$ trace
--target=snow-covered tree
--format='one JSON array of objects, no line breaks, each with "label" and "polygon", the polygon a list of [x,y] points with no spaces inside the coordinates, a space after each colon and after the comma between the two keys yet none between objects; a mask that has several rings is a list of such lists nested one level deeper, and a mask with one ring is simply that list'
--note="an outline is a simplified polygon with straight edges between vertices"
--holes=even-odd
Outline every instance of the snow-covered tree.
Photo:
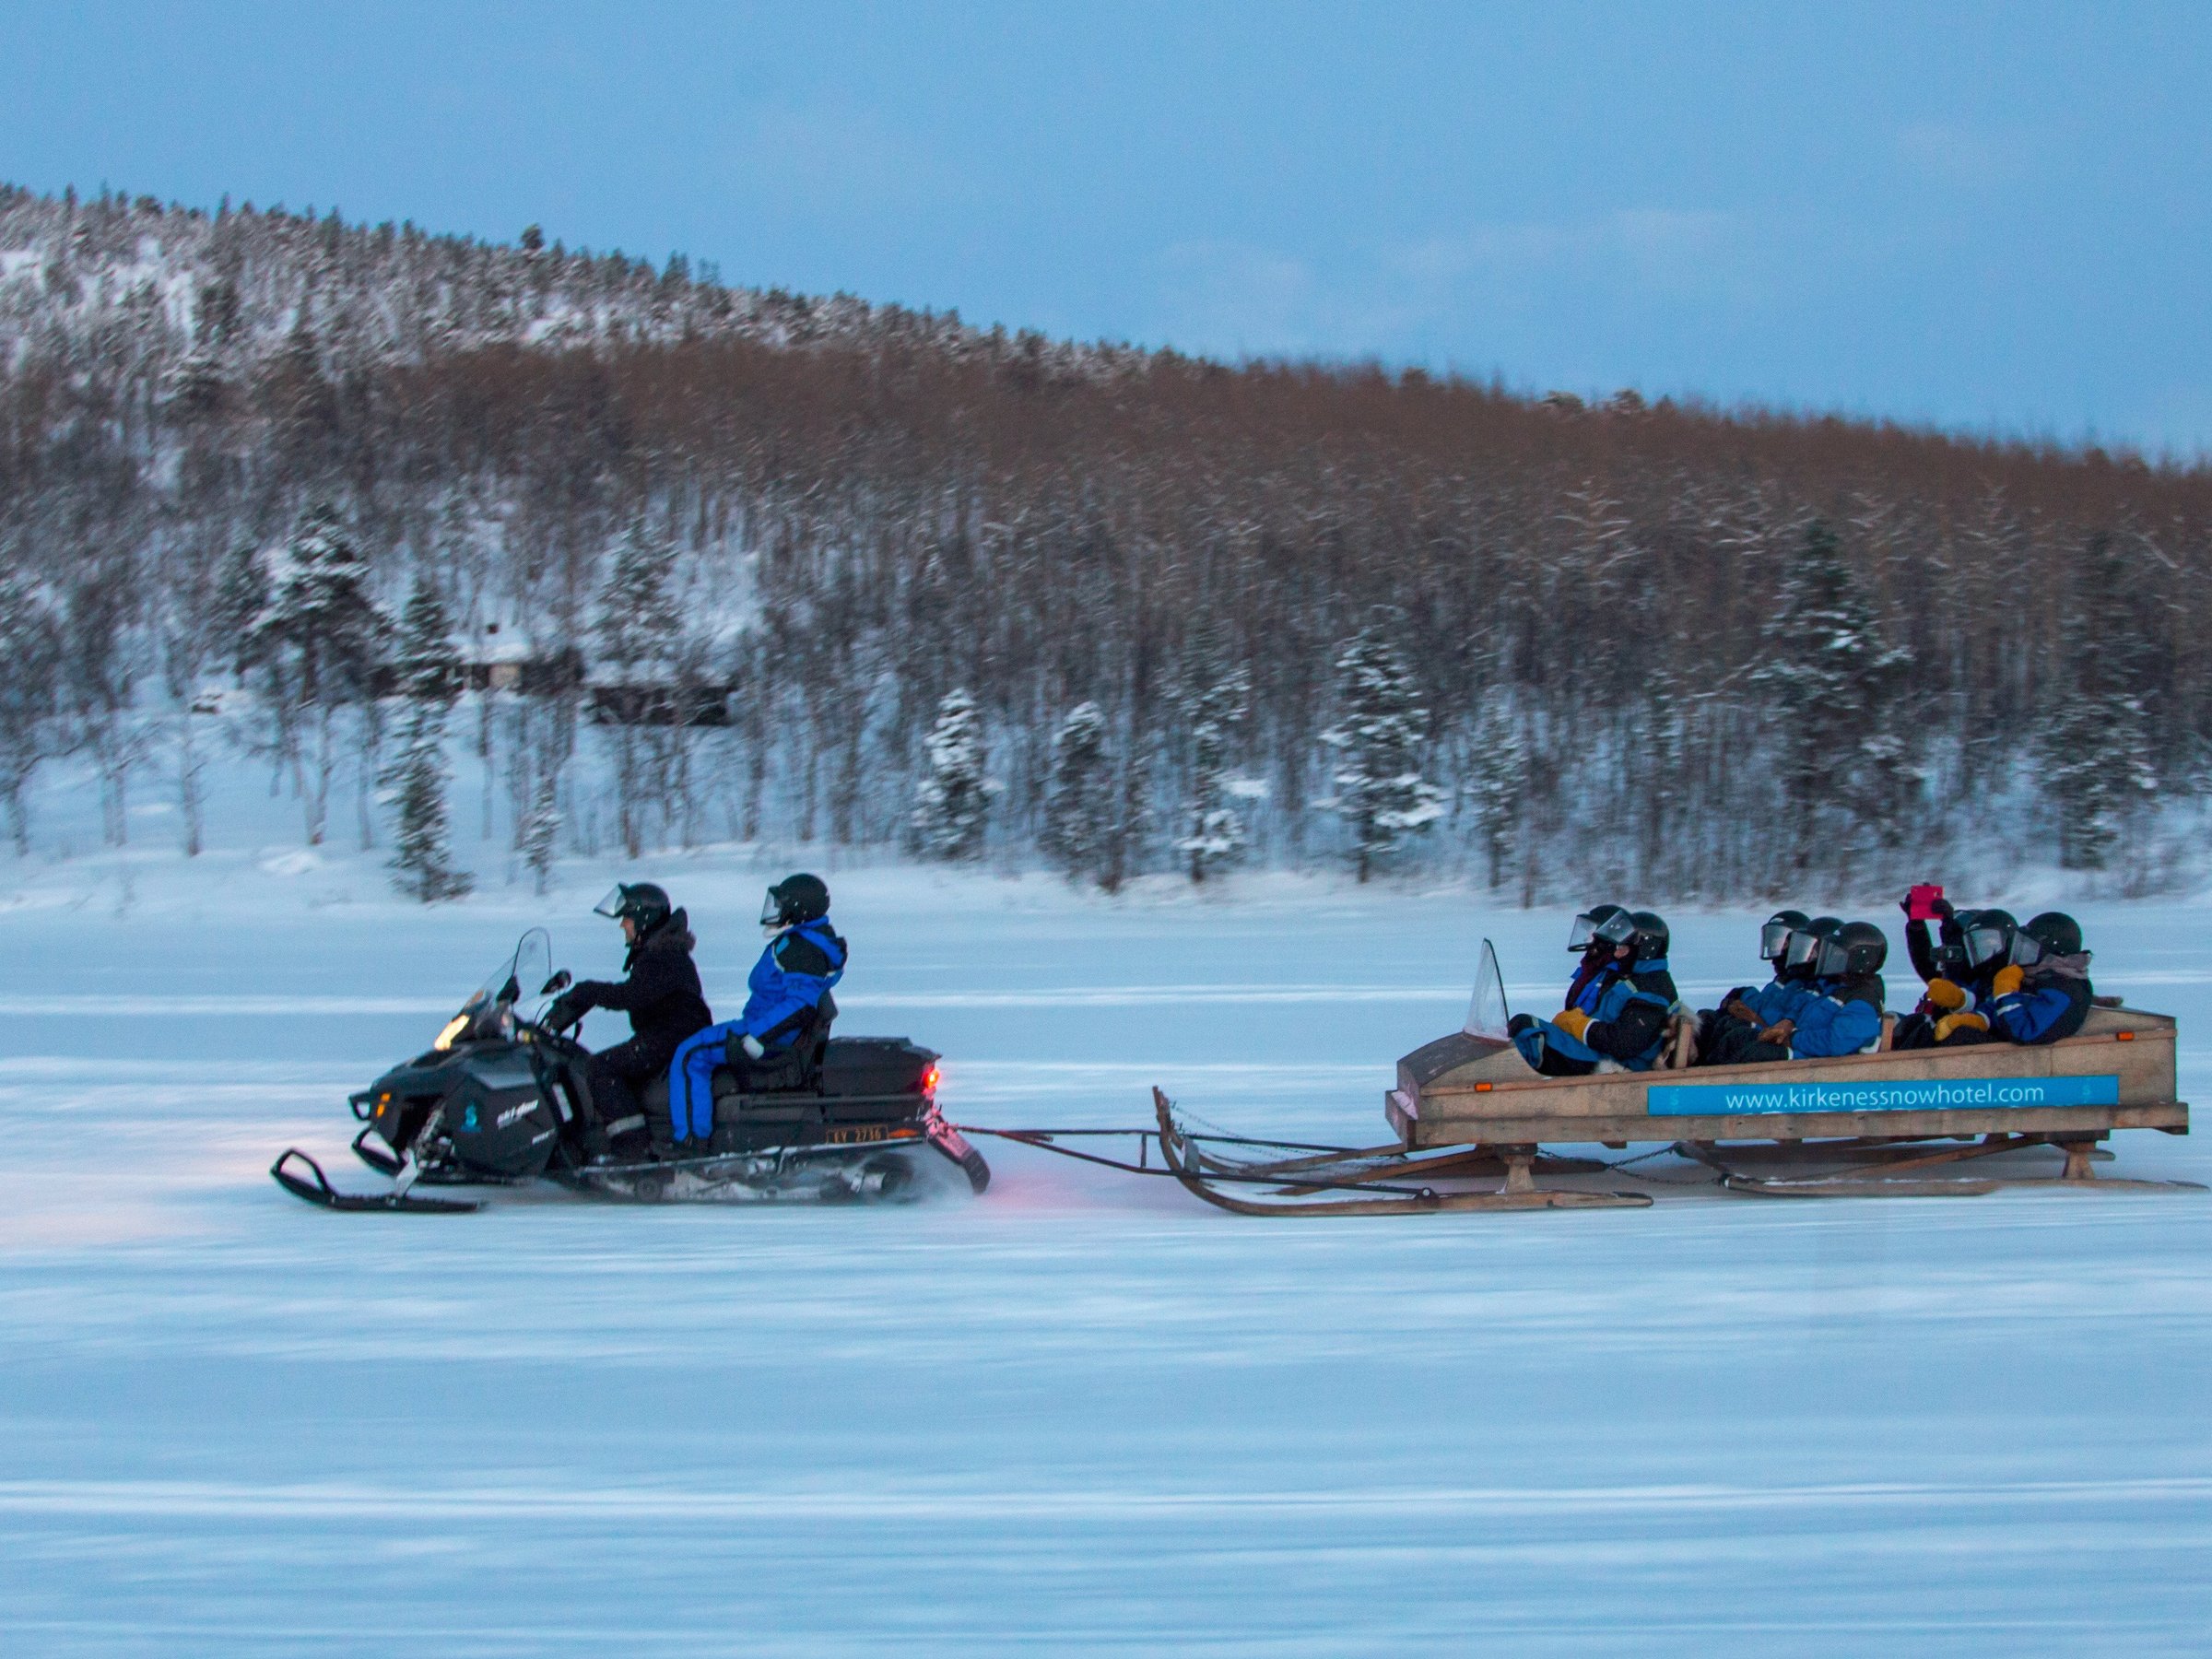
[{"label": "snow-covered tree", "polygon": [[2035,735],[2043,791],[2056,810],[2061,865],[2071,870],[2106,869],[2132,822],[2150,802],[2157,788],[2146,688],[2150,651],[2126,577],[2109,535],[2092,537],[2077,567],[2073,601],[2062,623],[2059,687]]},{"label": "snow-covered tree", "polygon": [[950,862],[972,861],[982,853],[993,788],[985,774],[986,755],[980,714],[969,691],[956,687],[940,700],[934,726],[924,741],[929,771],[920,784],[911,823],[916,848],[925,855]]},{"label": "snow-covered tree", "polygon": [[1351,835],[1350,859],[1359,880],[1365,883],[1376,864],[1396,853],[1412,836],[1427,830],[1442,814],[1444,792],[1422,778],[1418,752],[1430,722],[1410,667],[1390,639],[1387,621],[1377,620],[1343,646],[1335,665],[1338,720],[1322,739],[1338,752],[1335,795],[1327,802],[1344,820]]},{"label": "snow-covered tree", "polygon": [[[370,698],[389,625],[368,593],[369,570],[336,512],[326,505],[310,509],[275,561],[267,601],[252,628],[251,652],[276,724],[279,755],[290,762],[305,807],[308,841],[319,845],[326,831],[329,784],[341,759],[335,733],[338,710]],[[312,755],[302,729],[312,723]]]},{"label": "snow-covered tree", "polygon": [[1180,712],[1187,724],[1191,757],[1187,795],[1182,815],[1185,831],[1176,841],[1193,884],[1202,883],[1210,870],[1235,863],[1246,845],[1247,830],[1238,810],[1230,804],[1234,779],[1229,770],[1231,744],[1249,715],[1250,677],[1245,667],[1226,665],[1218,644],[1210,642],[1202,652],[1198,671],[1181,700]]},{"label": "snow-covered tree", "polygon": [[1117,787],[1106,745],[1106,718],[1095,702],[1084,701],[1065,714],[1053,737],[1051,775],[1047,787],[1041,848],[1073,883],[1099,877],[1115,815]]},{"label": "snow-covered tree", "polygon": [[103,836],[109,846],[123,846],[128,840],[127,786],[131,773],[147,759],[150,744],[135,705],[139,660],[134,637],[135,589],[126,561],[115,560],[89,568],[71,587],[65,624],[62,686],[74,744],[90,758],[100,782]]},{"label": "snow-covered tree", "polygon": [[470,889],[472,878],[453,866],[446,792],[451,779],[444,748],[445,720],[458,694],[459,660],[452,643],[446,611],[434,588],[418,577],[401,621],[394,666],[406,710],[400,749],[384,777],[396,807],[395,851],[389,864],[399,889],[425,903],[461,897]]},{"label": "snow-covered tree", "polygon": [[59,680],[59,629],[52,609],[39,591],[14,570],[0,570],[0,804],[5,804],[10,833],[19,857],[29,852],[28,785],[41,762],[52,753]]},{"label": "snow-covered tree", "polygon": [[1762,631],[1762,659],[1749,679],[1769,700],[1785,811],[1781,832],[1788,838],[1794,872],[1802,876],[1837,820],[1870,822],[1886,842],[1912,805],[1913,784],[1902,734],[1892,726],[1894,687],[1911,654],[1885,644],[1876,613],[1826,521],[1815,519],[1786,557],[1777,607]]},{"label": "snow-covered tree", "polygon": [[[600,664],[629,699],[644,697],[644,688],[668,683],[680,641],[681,617],[671,592],[675,549],[638,524],[623,534],[616,544],[600,596],[595,644]],[[620,708],[602,731],[613,765],[618,829],[627,854],[633,859],[642,855],[647,813],[664,808],[675,781],[669,775],[668,744],[657,741],[640,718],[648,712],[641,705]]]},{"label": "snow-covered tree", "polygon": [[1495,687],[1484,698],[1470,740],[1469,778],[1465,787],[1466,802],[1472,809],[1477,841],[1484,856],[1487,885],[1494,890],[1503,884],[1513,841],[1520,826],[1530,779],[1529,749],[1520,717],[1510,698]]}]

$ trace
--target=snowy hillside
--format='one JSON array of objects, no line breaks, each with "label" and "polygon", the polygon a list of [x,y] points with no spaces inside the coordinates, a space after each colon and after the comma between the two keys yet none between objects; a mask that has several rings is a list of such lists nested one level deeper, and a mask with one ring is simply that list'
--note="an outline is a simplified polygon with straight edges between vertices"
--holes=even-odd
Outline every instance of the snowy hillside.
[{"label": "snowy hillside", "polygon": [[[346,771],[374,776],[425,700],[469,693],[442,735],[532,799],[504,853],[535,863],[591,851],[603,823],[629,848],[761,838],[1045,868],[1099,888],[1175,870],[1196,886],[1240,865],[1464,877],[1523,903],[1576,898],[1593,883],[1719,902],[1818,883],[1875,893],[1936,870],[1966,886],[2057,863],[2088,893],[2139,894],[2197,885],[2212,741],[2212,472],[2120,454],[1902,430],[1877,422],[1558,396],[1362,365],[1225,363],[971,327],[946,315],[743,288],[533,234],[517,247],[274,210],[46,198],[0,191],[0,806],[35,824],[86,765],[103,780],[111,844],[126,830],[127,798],[186,784],[197,765],[261,767],[314,801]],[[343,549],[348,627],[326,639],[301,555],[316,544]],[[434,597],[450,636],[429,668],[392,654],[414,595]],[[235,744],[193,747],[192,707],[257,711]]]}]

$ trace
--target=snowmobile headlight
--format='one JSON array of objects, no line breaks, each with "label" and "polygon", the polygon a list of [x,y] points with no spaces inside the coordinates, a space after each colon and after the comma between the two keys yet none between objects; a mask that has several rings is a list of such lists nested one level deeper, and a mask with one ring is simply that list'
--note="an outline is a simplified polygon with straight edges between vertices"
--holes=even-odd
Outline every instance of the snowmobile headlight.
[{"label": "snowmobile headlight", "polygon": [[455,1016],[444,1028],[434,1041],[433,1050],[440,1052],[448,1051],[471,1023],[471,1018],[466,1012]]}]

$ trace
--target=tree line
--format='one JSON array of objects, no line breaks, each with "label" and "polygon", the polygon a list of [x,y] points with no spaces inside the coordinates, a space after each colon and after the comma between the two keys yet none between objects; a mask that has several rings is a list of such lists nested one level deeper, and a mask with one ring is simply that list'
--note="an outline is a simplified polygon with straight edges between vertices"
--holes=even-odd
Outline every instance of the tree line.
[{"label": "tree line", "polygon": [[2049,859],[2136,890],[2188,875],[2212,729],[2204,659],[2212,472],[2123,454],[1762,411],[1517,394],[1499,385],[1361,365],[1210,361],[971,328],[957,318],[731,288],[687,265],[490,244],[279,212],[198,213],[112,196],[92,203],[0,194],[0,797],[18,848],[29,845],[40,768],[71,752],[100,778],[110,835],[125,835],[130,788],[174,790],[189,852],[211,756],[265,765],[319,840],[345,797],[364,841],[395,836],[409,889],[435,899],[463,881],[443,818],[448,750],[471,745],[487,794],[477,818],[522,877],[572,853],[763,838],[1051,866],[1100,887],[1166,870],[1199,883],[1241,862],[1449,873],[1527,902],[1603,889],[1724,899]]}]

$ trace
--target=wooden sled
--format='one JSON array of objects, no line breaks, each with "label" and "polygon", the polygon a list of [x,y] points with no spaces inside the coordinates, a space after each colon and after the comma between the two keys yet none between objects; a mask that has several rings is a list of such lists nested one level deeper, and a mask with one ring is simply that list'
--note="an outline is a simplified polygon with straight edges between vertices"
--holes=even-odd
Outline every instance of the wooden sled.
[{"label": "wooden sled", "polygon": [[[1535,1147],[1544,1143],[1665,1144],[1716,1170],[1726,1190],[1759,1196],[1974,1195],[2009,1187],[2114,1191],[2204,1190],[2193,1182],[2114,1180],[2092,1170],[2098,1142],[2124,1128],[2187,1134],[2188,1108],[2176,1099],[2175,1020],[2126,1006],[2097,1006],[2077,1035],[2048,1045],[1990,1044],[1900,1052],[1888,1049],[1889,1024],[1877,1051],[1831,1059],[1688,1068],[1695,1050],[1687,1017],[1677,1019],[1658,1068],[1558,1078],[1539,1076],[1502,1037],[1462,1030],[1405,1055],[1383,1109],[1406,1153]],[[1983,1159],[2039,1147],[2057,1147],[2066,1159],[2059,1174],[2026,1176],[1971,1167]]]}]

